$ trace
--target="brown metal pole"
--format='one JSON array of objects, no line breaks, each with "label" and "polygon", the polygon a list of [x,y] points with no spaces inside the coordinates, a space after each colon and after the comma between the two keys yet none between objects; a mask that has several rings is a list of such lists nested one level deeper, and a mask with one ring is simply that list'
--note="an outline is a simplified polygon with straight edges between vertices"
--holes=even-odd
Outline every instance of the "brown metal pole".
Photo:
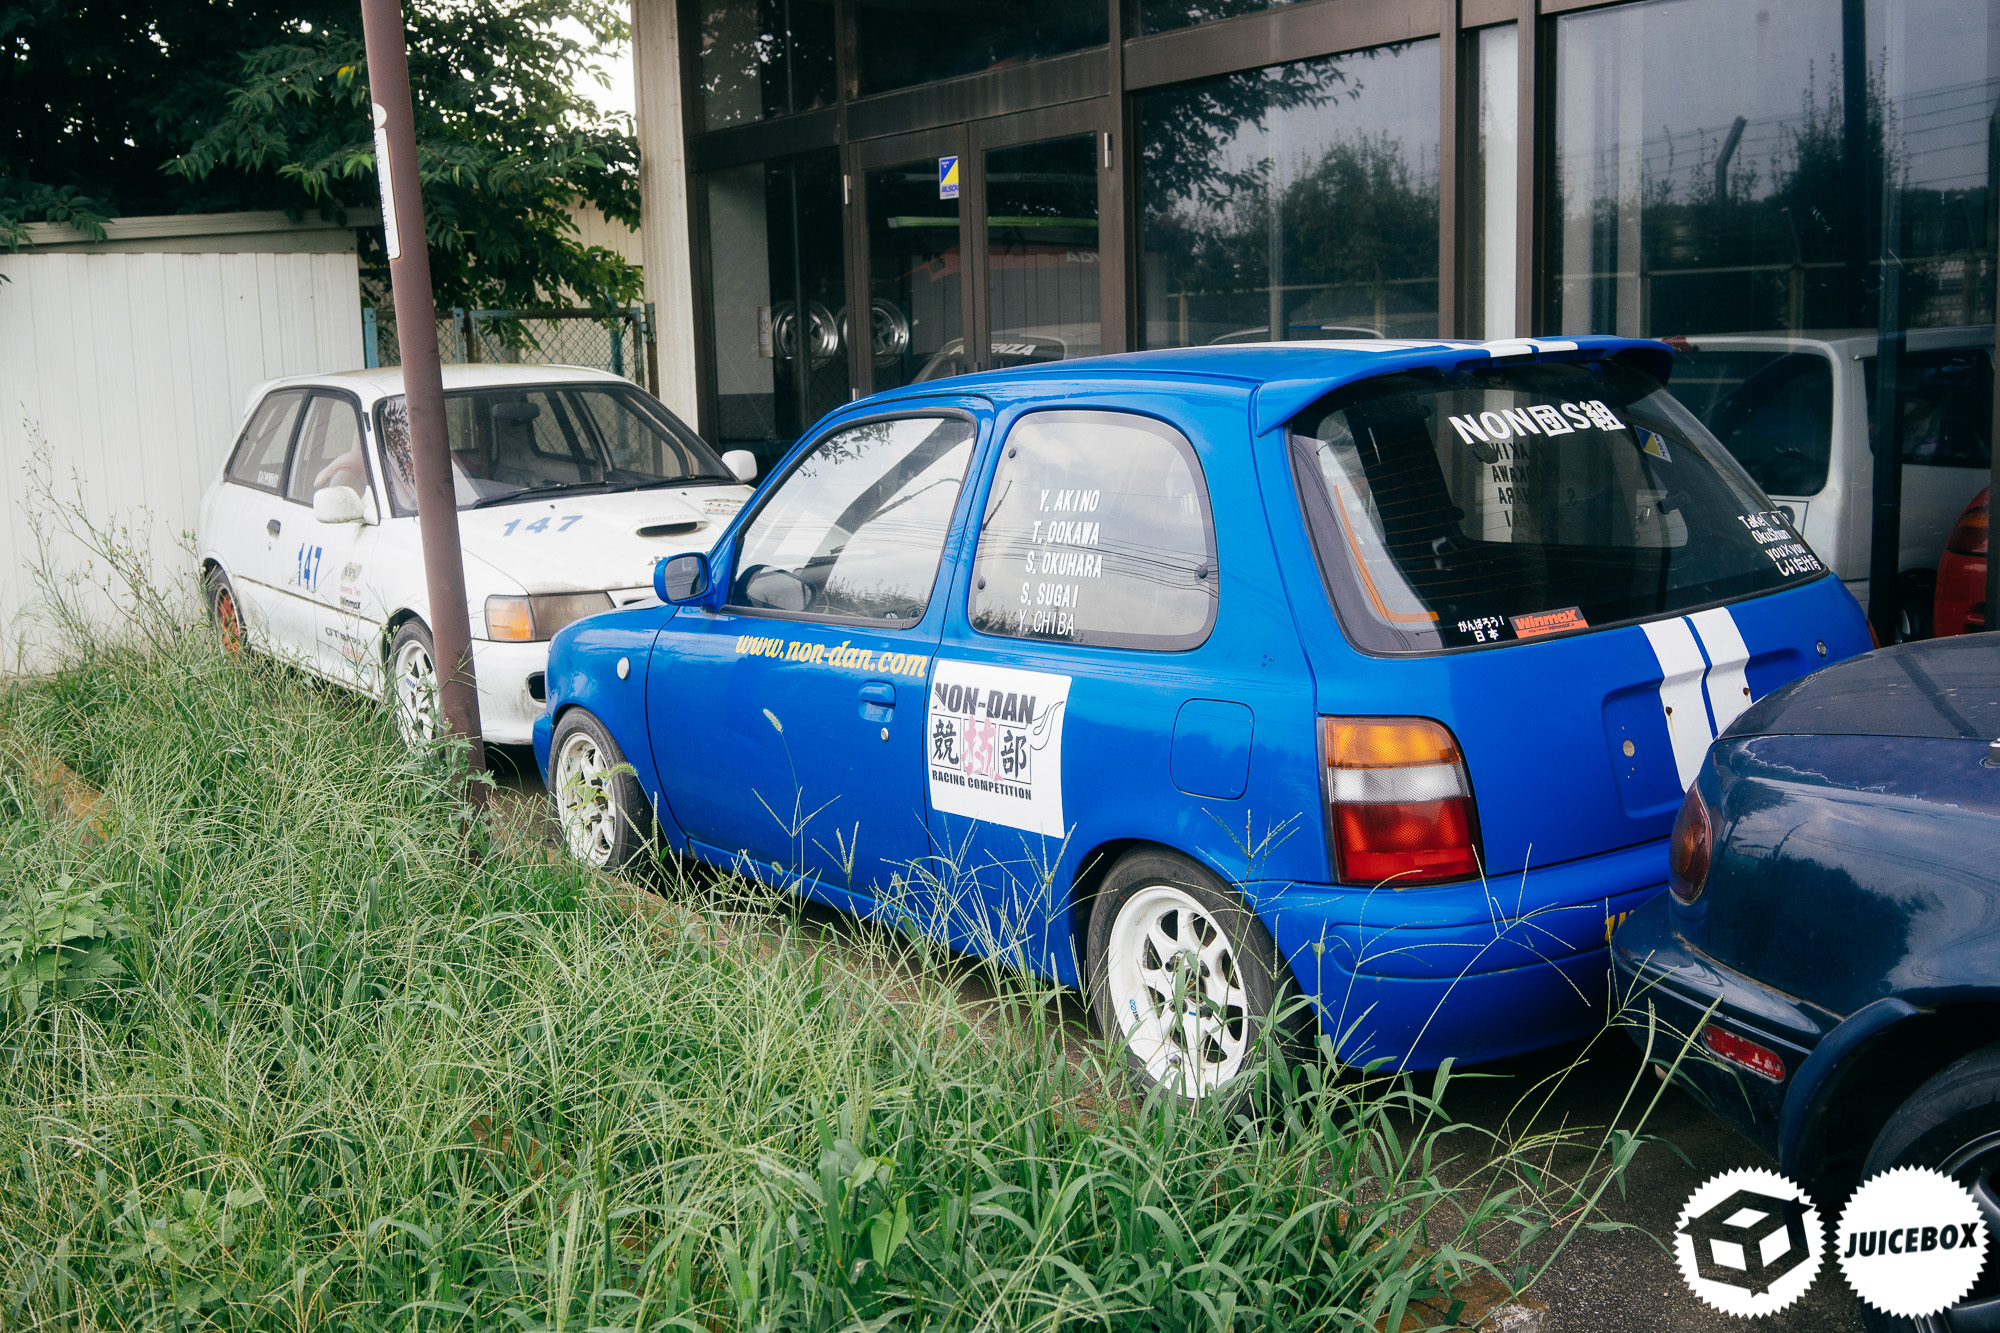
[{"label": "brown metal pole", "polygon": [[[485,768],[456,503],[447,439],[436,318],[417,161],[401,0],[361,0],[387,252],[401,345],[401,367],[414,464],[420,529],[442,718],[446,731],[469,741],[468,772],[481,775]],[[485,783],[468,782],[468,798],[475,804],[484,804]]]}]

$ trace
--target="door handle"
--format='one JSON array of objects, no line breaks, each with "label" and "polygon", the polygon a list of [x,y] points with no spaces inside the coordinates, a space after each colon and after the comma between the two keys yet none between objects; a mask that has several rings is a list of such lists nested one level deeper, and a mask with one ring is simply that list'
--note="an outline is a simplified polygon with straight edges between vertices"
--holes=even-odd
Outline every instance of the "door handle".
[{"label": "door handle", "polygon": [[[881,681],[871,681],[862,685],[859,692],[860,704],[859,712],[863,721],[878,724],[886,723],[891,720],[895,701],[895,688],[892,683]],[[884,726],[883,739],[888,739],[888,731]]]},{"label": "door handle", "polygon": [[266,528],[268,534],[272,537],[276,537],[280,534],[282,525],[280,520],[274,518],[267,521]]}]

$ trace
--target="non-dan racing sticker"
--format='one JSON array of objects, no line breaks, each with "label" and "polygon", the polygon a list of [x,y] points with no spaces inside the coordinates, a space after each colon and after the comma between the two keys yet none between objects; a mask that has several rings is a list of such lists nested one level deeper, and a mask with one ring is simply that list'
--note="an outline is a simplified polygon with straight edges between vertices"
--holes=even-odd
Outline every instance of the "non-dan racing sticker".
[{"label": "non-dan racing sticker", "polygon": [[932,674],[927,717],[929,792],[933,809],[1059,838],[1067,834],[1062,801],[1062,727],[1071,677],[939,659]]}]

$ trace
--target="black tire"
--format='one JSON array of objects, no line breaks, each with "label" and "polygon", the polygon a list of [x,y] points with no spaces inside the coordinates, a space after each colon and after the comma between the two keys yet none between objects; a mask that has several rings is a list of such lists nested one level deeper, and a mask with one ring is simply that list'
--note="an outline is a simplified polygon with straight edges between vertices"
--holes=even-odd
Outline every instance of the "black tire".
[{"label": "black tire", "polygon": [[383,699],[404,742],[413,746],[427,745],[439,736],[436,657],[432,634],[422,621],[412,618],[402,623],[391,637],[385,661]]},{"label": "black tire", "polygon": [[573,708],[564,713],[554,729],[550,744],[549,791],[558,828],[570,853],[594,868],[621,871],[646,858],[656,837],[651,809],[619,746],[599,720],[582,708]]},{"label": "black tire", "polygon": [[1898,621],[1896,629],[1898,643],[1933,638],[1936,588],[1936,571],[1925,569],[1905,570],[1898,578]]},{"label": "black tire", "polygon": [[209,617],[221,637],[224,648],[231,653],[243,652],[248,646],[247,631],[240,605],[230,580],[224,571],[218,566],[210,568],[204,579],[206,604]]},{"label": "black tire", "polygon": [[[1252,1097],[1266,1037],[1278,1043],[1288,1062],[1301,1055],[1313,1022],[1310,1009],[1298,1004],[1298,988],[1264,924],[1231,887],[1193,861],[1161,850],[1141,849],[1126,853],[1108,872],[1091,909],[1086,940],[1086,972],[1092,1017],[1103,1038],[1122,1044],[1128,1067],[1143,1090],[1160,1088],[1188,1103],[1221,1097],[1233,1108]],[[1175,996],[1160,986],[1178,987],[1200,984],[1204,1026],[1193,1033],[1166,1018]],[[1169,936],[1181,944],[1172,957],[1162,958],[1155,941]],[[1281,999],[1286,1007],[1283,1024],[1272,1023]],[[1212,967],[1202,954],[1210,954],[1221,967]]]},{"label": "black tire", "polygon": [[1984,1317],[1975,1327],[1993,1327],[2000,1319],[2000,1200],[2000,1045],[1993,1045],[1962,1058],[1923,1084],[1894,1114],[1877,1137],[1863,1165],[1862,1180],[1897,1166],[1922,1166],[1940,1169],[1971,1189],[1986,1216],[1988,1232],[1987,1258],[1979,1280],[1963,1302],[1941,1316],[1913,1321],[1884,1315],[1863,1303],[1864,1319],[1875,1333],[1944,1333],[1957,1327],[1953,1315]]}]

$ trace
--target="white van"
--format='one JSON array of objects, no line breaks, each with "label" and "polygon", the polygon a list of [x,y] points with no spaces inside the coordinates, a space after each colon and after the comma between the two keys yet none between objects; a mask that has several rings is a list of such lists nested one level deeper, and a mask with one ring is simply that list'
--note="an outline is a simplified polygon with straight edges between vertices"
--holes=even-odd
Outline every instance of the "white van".
[{"label": "white van", "polygon": [[[1877,334],[1865,330],[1803,335],[1701,335],[1668,340],[1679,351],[1669,389],[1720,439],[1791,519],[1808,543],[1866,606],[1871,546]],[[1964,506],[1989,481],[1994,329],[1990,326],[1912,331],[1907,336],[1899,374],[1902,511],[1899,560],[1902,582],[1900,638],[1928,638],[1937,568],[1948,534]]]}]

